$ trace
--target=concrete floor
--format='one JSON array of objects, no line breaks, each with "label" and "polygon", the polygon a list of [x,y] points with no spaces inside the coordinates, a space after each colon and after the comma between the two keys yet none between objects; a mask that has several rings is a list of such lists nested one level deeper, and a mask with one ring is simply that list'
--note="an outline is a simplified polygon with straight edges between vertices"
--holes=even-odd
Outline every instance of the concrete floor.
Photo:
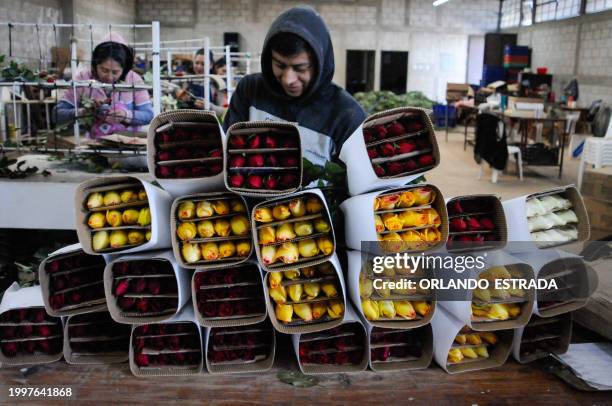
[{"label": "concrete floor", "polygon": [[463,151],[464,128],[461,124],[453,131],[449,131],[448,142],[445,142],[445,133],[443,129],[437,131],[437,138],[441,156],[441,164],[426,175],[427,181],[439,187],[446,198],[467,194],[478,194],[485,193],[498,195],[504,200],[519,196],[533,193],[554,187],[576,183],[579,160],[570,160],[570,154],[566,149],[562,179],[558,179],[558,167],[523,167],[524,181],[520,181],[516,172],[516,166],[513,160],[509,160],[506,173],[500,174],[497,185],[491,182],[492,172],[487,163],[483,164],[484,170],[482,179],[478,180],[479,168],[473,157],[473,146],[468,145],[467,149]]}]

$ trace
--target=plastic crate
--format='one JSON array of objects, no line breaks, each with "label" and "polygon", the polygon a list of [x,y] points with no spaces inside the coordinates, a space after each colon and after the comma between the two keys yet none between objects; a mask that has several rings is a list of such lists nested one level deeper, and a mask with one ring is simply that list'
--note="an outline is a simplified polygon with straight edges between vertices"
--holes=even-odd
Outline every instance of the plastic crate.
[{"label": "plastic crate", "polygon": [[442,128],[446,127],[446,112],[448,107],[448,127],[456,127],[456,109],[454,105],[437,104],[433,106],[434,123],[437,128],[443,127]]},{"label": "plastic crate", "polygon": [[535,166],[539,165],[546,166],[551,166],[558,165],[559,159],[560,148],[556,147],[552,148],[540,143],[535,144],[527,145],[520,145],[522,160],[526,165],[531,165]]}]

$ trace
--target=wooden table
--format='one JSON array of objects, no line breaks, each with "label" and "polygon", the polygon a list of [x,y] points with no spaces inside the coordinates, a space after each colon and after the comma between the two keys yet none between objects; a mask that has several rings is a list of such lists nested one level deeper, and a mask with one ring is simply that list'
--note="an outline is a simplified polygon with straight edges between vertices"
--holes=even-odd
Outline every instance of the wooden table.
[{"label": "wooden table", "polygon": [[[279,381],[276,373],[289,369],[298,370],[286,356],[277,361],[275,367],[270,372],[227,375],[205,375],[186,377],[137,378],[132,375],[127,364],[104,366],[70,366],[62,361],[42,366],[35,372],[25,377],[16,369],[0,368],[0,402],[6,404],[9,387],[22,385],[29,386],[45,385],[71,387],[76,394],[74,398],[88,403],[95,402],[102,404],[160,404],[167,402],[185,404],[220,404],[231,405],[248,404],[275,405],[324,403],[341,405],[352,404],[360,405],[425,404],[460,404],[465,405],[514,404],[586,405],[612,403],[612,393],[582,392],[574,389],[553,375],[544,372],[532,365],[521,365],[511,360],[503,367],[478,372],[449,375],[436,366],[430,366],[427,370],[382,373],[364,372],[349,374],[320,375],[318,386],[307,388],[297,388]],[[43,400],[45,404],[64,403],[59,400],[53,402],[48,398]]]}]

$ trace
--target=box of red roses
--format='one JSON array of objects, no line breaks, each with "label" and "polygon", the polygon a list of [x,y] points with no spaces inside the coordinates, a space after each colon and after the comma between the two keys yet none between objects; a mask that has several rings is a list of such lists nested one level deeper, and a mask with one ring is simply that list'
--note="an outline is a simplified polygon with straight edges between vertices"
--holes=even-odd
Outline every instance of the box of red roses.
[{"label": "box of red roses", "polygon": [[368,331],[369,349],[369,365],[372,370],[376,372],[425,369],[429,366],[433,358],[433,338],[431,325],[427,325],[410,330],[394,329],[375,327],[371,326],[367,326]]},{"label": "box of red roses", "polygon": [[62,358],[63,331],[61,318],[49,316],[45,310],[40,286],[21,288],[15,281],[5,292],[0,305],[0,364],[4,366],[14,366],[31,365],[55,362]]},{"label": "box of red roses", "polygon": [[261,322],[247,326],[225,327],[214,327],[206,329],[204,344],[207,370],[212,374],[221,374],[269,371],[273,365],[275,356],[276,338],[275,332],[268,320]]},{"label": "box of red roses", "polygon": [[444,245],[448,236],[448,219],[444,198],[438,188],[429,184],[422,184],[399,187],[352,197],[344,201],[340,206],[344,213],[345,219],[345,232],[347,245],[350,249],[375,253],[422,252],[432,251]]},{"label": "box of red roses", "polygon": [[310,189],[284,197],[267,200],[254,206],[251,226],[257,258],[264,270],[269,272],[287,270],[316,265],[329,260],[335,252],[336,244],[330,213],[324,196],[320,189]]},{"label": "box of red roses", "polygon": [[196,375],[202,372],[203,368],[201,328],[194,321],[193,309],[189,306],[185,306],[180,313],[174,315],[171,319],[155,323],[132,326],[129,350],[129,357],[130,369],[135,376],[143,377],[180,376]]},{"label": "box of red roses", "polygon": [[193,304],[197,321],[202,327],[222,327],[243,326],[261,322],[267,317],[261,269],[255,261],[249,261],[234,267],[196,271],[193,276],[191,287],[192,291]]},{"label": "box of red roses", "polygon": [[171,246],[169,231],[169,220],[171,197],[166,191],[157,186],[133,176],[113,176],[95,177],[81,183],[76,188],[75,201],[76,227],[78,238],[84,252],[91,255],[113,253],[111,254],[126,253],[167,248]]},{"label": "box of red roses", "polygon": [[47,313],[53,316],[66,316],[102,310],[106,310],[106,303],[103,280],[104,269],[106,265],[107,256],[89,255],[83,251],[80,244],[74,244],[51,253],[47,258],[42,261],[39,267],[39,280]]},{"label": "box of red roses", "polygon": [[457,196],[446,201],[447,210],[449,218],[449,235],[446,247],[448,252],[468,252],[494,250],[504,248],[507,242],[507,224],[502,204],[497,196],[486,195],[475,195]]},{"label": "box of red roses", "polygon": [[191,275],[189,271],[179,267],[170,251],[158,251],[119,257],[108,263],[104,272],[104,285],[107,305],[112,318],[119,323],[139,324],[163,321],[171,318],[189,301],[191,292],[189,286]]},{"label": "box of red roses", "polygon": [[176,259],[182,267],[193,269],[215,269],[235,266],[247,261],[253,250],[250,215],[244,198],[234,193],[229,192],[211,192],[180,197],[173,202],[171,210],[171,230],[173,251]]},{"label": "box of red roses", "polygon": [[69,364],[103,364],[120,363],[128,361],[129,347],[129,341],[131,329],[131,325],[116,323],[111,317],[109,311],[105,310],[82,314],[68,316],[65,321],[64,330],[64,340],[63,347],[64,357]]},{"label": "box of red roses", "polygon": [[260,197],[266,197],[286,195],[299,190],[302,180],[302,154],[299,130],[295,124],[286,122],[262,121],[234,123],[227,131],[227,141],[224,165],[225,171],[225,184],[228,190],[247,196]]},{"label": "box of red roses", "polygon": [[300,370],[305,374],[320,374],[354,372],[364,371],[367,367],[369,355],[367,333],[364,326],[350,305],[347,304],[345,317],[341,325],[328,330],[317,332],[292,335],[293,346],[297,357]]},{"label": "box of red roses", "polygon": [[434,129],[426,109],[402,107],[371,115],[364,122],[344,143],[340,152],[340,159],[346,163],[349,191],[352,196],[379,189],[404,185],[417,178],[422,174],[436,167],[441,162]]},{"label": "box of red roses", "polygon": [[[426,268],[413,270],[404,268],[387,267],[380,273],[374,273],[372,266],[372,262],[364,253],[357,251],[347,251],[349,272],[348,273],[349,293],[357,311],[365,321],[366,326],[391,329],[412,329],[429,324],[436,310],[436,289],[422,289],[419,285],[419,281],[426,278],[430,279],[434,277],[432,269]],[[409,287],[409,283],[414,283],[416,287]]]},{"label": "box of red roses", "polygon": [[344,318],[347,299],[343,275],[338,258],[335,254],[328,261],[318,265],[300,268],[293,270],[270,272],[266,273],[264,283],[266,294],[266,303],[273,326],[279,332],[289,334],[315,332],[335,327],[341,324]]},{"label": "box of red roses", "polygon": [[147,160],[149,172],[156,179],[159,184],[173,196],[178,196],[198,192],[222,190],[223,186],[223,151],[225,135],[214,113],[209,111],[195,110],[181,110],[161,113],[153,119],[149,126],[147,152]]},{"label": "box of red roses", "polygon": [[439,309],[431,323],[433,331],[434,343],[434,357],[439,366],[450,374],[473,371],[498,367],[505,363],[512,349],[513,330],[475,331],[443,309]]},{"label": "box of red roses", "polygon": [[539,359],[544,358],[552,354],[564,354],[568,349],[571,341],[572,329],[572,312],[553,317],[545,318],[541,318],[534,314],[527,325],[522,328],[514,329],[514,336],[512,353],[516,361],[520,363],[527,363]]}]

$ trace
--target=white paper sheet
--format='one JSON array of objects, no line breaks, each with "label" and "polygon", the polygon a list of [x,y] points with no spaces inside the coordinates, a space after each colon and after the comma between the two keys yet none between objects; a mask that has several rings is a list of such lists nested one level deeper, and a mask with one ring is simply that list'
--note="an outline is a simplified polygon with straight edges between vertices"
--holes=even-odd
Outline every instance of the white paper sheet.
[{"label": "white paper sheet", "polygon": [[569,349],[565,354],[557,356],[575,372],[576,376],[582,379],[592,387],[602,390],[612,390],[612,354],[612,343],[586,343],[582,344],[570,344]]}]

